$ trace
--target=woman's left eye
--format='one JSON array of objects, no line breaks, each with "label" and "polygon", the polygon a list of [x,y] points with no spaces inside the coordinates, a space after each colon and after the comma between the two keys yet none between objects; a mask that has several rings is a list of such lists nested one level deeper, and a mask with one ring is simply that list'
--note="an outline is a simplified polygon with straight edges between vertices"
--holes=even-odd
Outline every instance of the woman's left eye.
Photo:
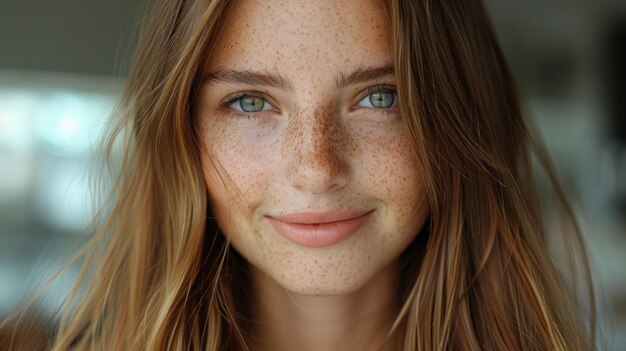
[{"label": "woman's left eye", "polygon": [[364,97],[359,103],[358,106],[372,108],[380,109],[389,108],[393,108],[398,106],[397,101],[397,95],[395,91],[389,90],[377,90]]}]

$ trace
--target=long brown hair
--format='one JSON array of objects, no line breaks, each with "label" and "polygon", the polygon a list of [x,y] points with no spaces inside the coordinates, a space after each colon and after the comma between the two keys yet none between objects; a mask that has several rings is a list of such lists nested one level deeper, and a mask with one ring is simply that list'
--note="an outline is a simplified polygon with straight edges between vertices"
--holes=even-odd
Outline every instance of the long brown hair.
[{"label": "long brown hair", "polygon": [[[480,1],[390,0],[384,6],[391,27],[400,106],[406,129],[421,165],[430,201],[431,221],[401,259],[408,278],[398,292],[404,303],[388,336],[397,340],[404,350],[593,350],[593,297],[589,270],[581,234],[544,151],[524,117],[509,71]],[[193,120],[196,91],[213,43],[227,19],[229,0],[161,0],[155,5],[143,29],[135,63],[106,144],[107,156],[121,141],[123,153],[110,199],[94,222],[96,233],[79,255],[85,258],[80,276],[60,318],[51,349],[180,350],[219,350],[246,349],[247,330],[244,301],[245,263],[229,246],[211,215],[199,160],[200,148]],[[570,229],[561,234],[575,263],[574,274],[584,274],[590,301],[590,331],[585,328],[577,299],[563,288],[563,280],[549,257],[534,177],[532,155],[540,161],[556,193]]]}]

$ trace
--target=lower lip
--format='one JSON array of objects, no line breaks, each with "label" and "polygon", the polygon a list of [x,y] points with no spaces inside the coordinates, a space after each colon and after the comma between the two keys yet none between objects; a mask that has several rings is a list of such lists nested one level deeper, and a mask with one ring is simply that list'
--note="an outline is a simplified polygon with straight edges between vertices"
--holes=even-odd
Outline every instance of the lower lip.
[{"label": "lower lip", "polygon": [[342,241],[356,232],[369,218],[372,211],[363,215],[346,220],[319,224],[301,224],[284,222],[271,217],[267,217],[270,222],[276,231],[294,243],[305,247],[314,248],[320,248],[334,245]]}]

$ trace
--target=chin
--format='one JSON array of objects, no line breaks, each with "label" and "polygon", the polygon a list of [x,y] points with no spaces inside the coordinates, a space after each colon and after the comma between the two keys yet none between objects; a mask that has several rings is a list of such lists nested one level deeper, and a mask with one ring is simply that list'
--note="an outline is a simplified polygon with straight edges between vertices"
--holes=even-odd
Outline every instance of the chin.
[{"label": "chin", "polygon": [[283,283],[279,282],[276,282],[290,292],[294,294],[309,296],[324,296],[343,295],[353,293],[361,288],[366,284],[360,284],[345,282],[337,282],[293,281]]},{"label": "chin", "polygon": [[292,293],[301,295],[318,296],[325,296],[349,294],[360,290],[377,276],[372,268],[360,265],[354,266],[344,265],[338,269],[335,265],[311,265],[304,264],[293,267],[297,269],[283,269],[276,271],[270,269],[266,271],[270,278],[273,282]]},{"label": "chin", "polygon": [[[380,283],[386,285],[390,283],[389,279],[394,280],[394,268],[392,263],[396,257],[395,253],[401,248],[372,251],[368,240],[349,240],[334,247],[319,251],[299,248],[289,243],[285,244],[278,244],[274,242],[267,242],[262,246],[246,245],[246,241],[234,236],[231,243],[238,252],[248,261],[254,281],[269,288],[283,289],[291,293],[306,296],[320,296],[343,295],[356,292],[370,284],[378,285]],[[272,248],[266,250],[262,248]]]}]

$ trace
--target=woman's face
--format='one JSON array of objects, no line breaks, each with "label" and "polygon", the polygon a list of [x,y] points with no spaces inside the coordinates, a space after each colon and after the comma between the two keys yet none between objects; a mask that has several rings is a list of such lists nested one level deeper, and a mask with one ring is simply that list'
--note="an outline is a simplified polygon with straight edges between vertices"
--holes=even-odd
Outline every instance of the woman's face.
[{"label": "woman's face", "polygon": [[340,1],[278,1],[244,0],[229,12],[225,28],[216,43],[205,72],[205,83],[200,91],[197,120],[203,145],[202,162],[213,214],[236,250],[259,270],[292,292],[307,294],[334,294],[351,292],[361,287],[389,266],[411,242],[422,227],[429,210],[418,162],[403,128],[395,92],[391,35],[382,9],[374,2],[360,0]]}]

